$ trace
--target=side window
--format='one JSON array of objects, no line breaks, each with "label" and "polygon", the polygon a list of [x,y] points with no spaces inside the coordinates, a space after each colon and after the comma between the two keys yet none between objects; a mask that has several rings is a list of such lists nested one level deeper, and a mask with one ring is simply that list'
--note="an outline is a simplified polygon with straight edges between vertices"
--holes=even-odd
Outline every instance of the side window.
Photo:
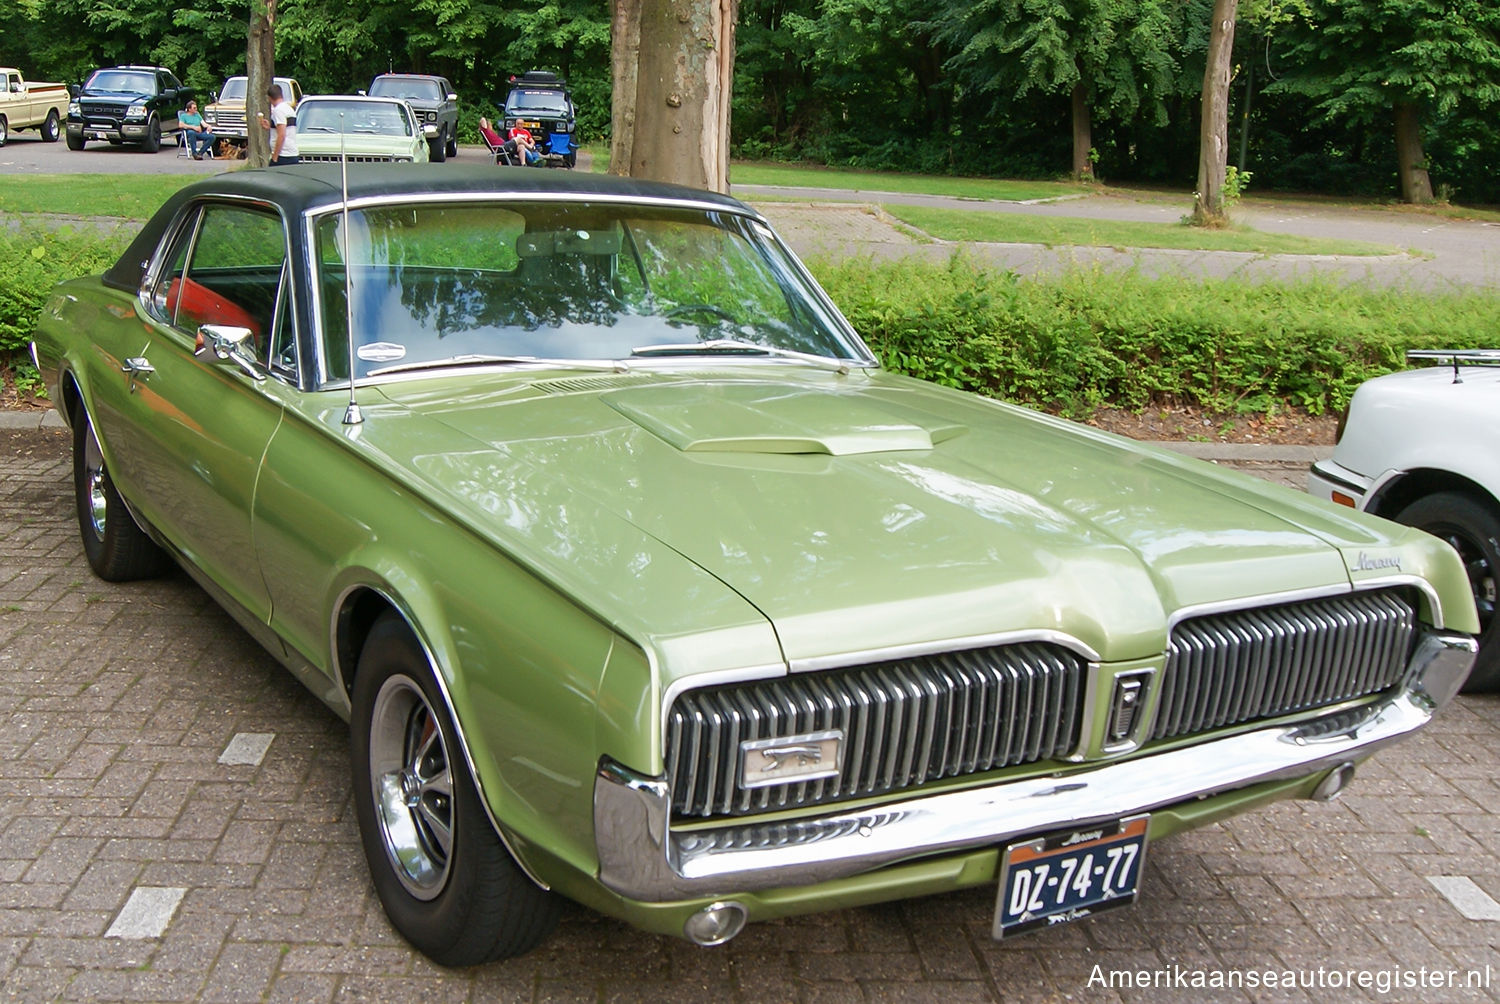
[{"label": "side window", "polygon": [[[199,325],[212,324],[249,328],[258,358],[267,360],[279,303],[284,298],[285,240],[281,218],[272,213],[236,206],[209,204],[200,213],[196,227],[186,227],[154,289],[152,300],[161,318],[189,335],[196,334]],[[295,338],[287,322],[284,331],[274,331],[278,342],[293,343]]]}]

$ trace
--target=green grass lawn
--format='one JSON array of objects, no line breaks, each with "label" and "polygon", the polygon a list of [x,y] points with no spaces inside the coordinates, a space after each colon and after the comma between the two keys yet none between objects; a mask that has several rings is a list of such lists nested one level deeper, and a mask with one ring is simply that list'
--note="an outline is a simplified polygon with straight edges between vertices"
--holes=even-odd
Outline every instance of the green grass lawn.
[{"label": "green grass lawn", "polygon": [[1330,254],[1368,256],[1399,253],[1399,249],[1370,243],[1269,233],[1247,229],[1207,230],[1186,225],[1085,219],[975,210],[940,209],[889,204],[881,207],[889,215],[922,232],[943,241],[1038,244],[1049,246],[1084,246],[1233,251],[1261,254]]},{"label": "green grass lawn", "polygon": [[999,179],[967,178],[842,170],[763,163],[732,162],[730,170],[730,186],[749,185],[853,190],[863,192],[893,192],[1015,202],[1057,198],[1089,193],[1090,186],[1068,182],[1018,181]]},{"label": "green grass lawn", "polygon": [[123,217],[133,219],[148,219],[171,195],[187,184],[200,179],[199,175],[117,174],[17,175],[7,175],[0,189],[0,212],[43,213],[66,215]]}]

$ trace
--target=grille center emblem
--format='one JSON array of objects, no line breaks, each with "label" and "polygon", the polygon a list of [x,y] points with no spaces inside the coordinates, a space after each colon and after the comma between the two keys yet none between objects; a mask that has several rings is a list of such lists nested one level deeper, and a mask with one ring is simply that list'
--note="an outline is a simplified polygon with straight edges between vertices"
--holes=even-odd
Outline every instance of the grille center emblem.
[{"label": "grille center emblem", "polygon": [[841,772],[844,736],[841,729],[813,733],[746,741],[740,743],[740,788],[749,789],[835,777]]}]

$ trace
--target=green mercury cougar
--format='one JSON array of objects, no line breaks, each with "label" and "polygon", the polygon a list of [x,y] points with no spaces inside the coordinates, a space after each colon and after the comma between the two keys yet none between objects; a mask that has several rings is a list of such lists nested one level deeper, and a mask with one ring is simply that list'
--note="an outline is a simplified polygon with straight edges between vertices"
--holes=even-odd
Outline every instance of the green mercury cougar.
[{"label": "green mercury cougar", "polygon": [[172,197],[107,274],[62,284],[45,308],[32,352],[73,432],[81,541],[95,573],[112,582],[153,575],[177,562],[351,727],[352,779],[365,857],[394,927],[438,963],[463,966],[522,953],[548,936],[563,896],[646,929],[717,945],[755,920],[977,886],[994,889],[993,933],[1002,938],[1133,902],[1146,850],[1155,839],[1281,798],[1333,798],[1369,753],[1418,729],[1461,688],[1474,657],[1475,605],[1458,555],[1432,536],[1055,418],[889,374],[757,212],[726,196],[602,176],[405,165],[335,167],[307,166],[215,176]]}]

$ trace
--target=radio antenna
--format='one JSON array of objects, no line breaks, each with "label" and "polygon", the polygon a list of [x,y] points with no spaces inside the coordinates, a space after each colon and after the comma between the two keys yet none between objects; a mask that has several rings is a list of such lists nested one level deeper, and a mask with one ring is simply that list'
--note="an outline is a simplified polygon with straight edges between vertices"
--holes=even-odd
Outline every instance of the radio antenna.
[{"label": "radio antenna", "polygon": [[354,300],[352,290],[352,278],[353,260],[351,234],[349,222],[349,202],[347,172],[347,158],[345,150],[345,113],[340,110],[340,152],[342,205],[341,210],[341,220],[344,242],[344,262],[346,305],[346,327],[348,347],[349,402],[343,420],[343,425],[358,425],[363,423],[362,413],[357,402],[355,382],[356,356],[354,317]]}]

